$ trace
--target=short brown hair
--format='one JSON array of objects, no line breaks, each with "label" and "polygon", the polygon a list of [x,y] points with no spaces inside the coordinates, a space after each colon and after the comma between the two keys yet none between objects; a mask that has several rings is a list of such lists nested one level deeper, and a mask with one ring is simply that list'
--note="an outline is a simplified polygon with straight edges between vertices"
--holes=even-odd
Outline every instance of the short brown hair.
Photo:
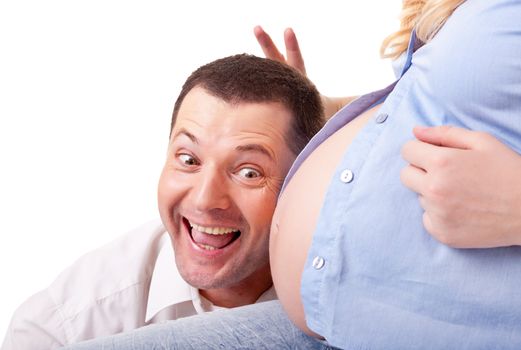
[{"label": "short brown hair", "polygon": [[175,104],[172,116],[171,127],[172,132],[180,106],[186,95],[195,87],[202,87],[210,94],[228,103],[235,104],[244,102],[249,103],[278,102],[284,105],[293,115],[293,119],[287,139],[287,144],[294,153],[298,154],[312,137],[324,124],[323,108],[320,95],[312,82],[293,68],[279,62],[246,54],[240,54],[219,59],[200,67],[191,74],[184,84]]}]

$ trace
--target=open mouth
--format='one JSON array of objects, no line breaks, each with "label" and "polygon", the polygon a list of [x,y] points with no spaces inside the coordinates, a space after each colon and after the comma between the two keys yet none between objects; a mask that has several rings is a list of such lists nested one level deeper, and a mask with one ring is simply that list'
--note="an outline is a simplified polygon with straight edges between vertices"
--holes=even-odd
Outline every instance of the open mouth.
[{"label": "open mouth", "polygon": [[183,217],[183,221],[190,234],[192,240],[196,245],[202,249],[211,251],[214,250],[223,249],[230,245],[240,237],[241,233],[239,229],[226,227],[216,227],[202,226],[191,222],[187,219]]}]

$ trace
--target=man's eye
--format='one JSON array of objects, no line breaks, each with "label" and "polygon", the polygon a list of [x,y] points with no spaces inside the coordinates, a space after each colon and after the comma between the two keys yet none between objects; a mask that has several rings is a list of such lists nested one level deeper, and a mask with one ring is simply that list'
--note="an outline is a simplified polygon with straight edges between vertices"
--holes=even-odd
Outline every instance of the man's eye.
[{"label": "man's eye", "polygon": [[243,168],[239,170],[238,174],[243,177],[247,179],[253,179],[261,176],[261,173],[258,171],[252,168]]},{"label": "man's eye", "polygon": [[188,166],[198,165],[198,161],[192,156],[188,154],[179,154],[178,157],[182,164]]}]

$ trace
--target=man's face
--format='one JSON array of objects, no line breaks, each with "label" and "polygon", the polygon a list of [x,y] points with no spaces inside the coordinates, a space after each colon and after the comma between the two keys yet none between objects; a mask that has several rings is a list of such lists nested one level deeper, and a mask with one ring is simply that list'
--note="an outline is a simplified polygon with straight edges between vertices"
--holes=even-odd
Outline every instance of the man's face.
[{"label": "man's face", "polygon": [[243,103],[231,105],[209,94],[202,88],[196,87],[186,95],[179,110],[170,141],[166,162],[160,178],[158,193],[160,215],[172,239],[178,268],[184,279],[193,286],[203,289],[222,288],[245,285],[250,281],[269,278],[268,240],[270,225],[278,194],[284,178],[295,157],[287,145],[286,140],[292,117],[289,111],[279,103]]}]

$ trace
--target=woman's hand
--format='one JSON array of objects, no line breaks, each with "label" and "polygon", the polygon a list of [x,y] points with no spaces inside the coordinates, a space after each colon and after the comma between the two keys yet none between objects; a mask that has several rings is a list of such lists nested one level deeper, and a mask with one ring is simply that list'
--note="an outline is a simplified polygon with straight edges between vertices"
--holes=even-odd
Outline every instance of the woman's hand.
[{"label": "woman's hand", "polygon": [[[254,34],[266,57],[267,58],[284,63],[294,68],[304,75],[306,76],[306,70],[303,57],[300,49],[299,44],[293,29],[287,28],[284,32],[284,41],[286,49],[286,57],[281,53],[274,43],[269,35],[265,32],[261,26],[256,26],[254,29]],[[328,119],[344,106],[354,100],[357,97],[329,97],[321,94],[321,97],[324,109],[324,113],[326,120]]]},{"label": "woman's hand", "polygon": [[487,133],[471,131],[456,127],[443,126],[426,128],[420,127],[414,129],[415,140],[410,141],[402,148],[402,156],[410,165],[403,169],[401,175],[402,182],[409,188],[419,194],[420,203],[425,211],[423,218],[425,229],[441,242],[453,247],[466,248],[479,248],[521,245],[521,156]]},{"label": "woman's hand", "polygon": [[285,63],[296,69],[304,75],[306,75],[306,71],[304,62],[298,42],[298,41],[294,32],[291,28],[287,28],[284,32],[284,39],[286,50],[286,59],[281,53],[273,42],[270,36],[265,32],[261,26],[256,26],[254,29],[254,33],[258,42],[266,57],[270,59]]}]

